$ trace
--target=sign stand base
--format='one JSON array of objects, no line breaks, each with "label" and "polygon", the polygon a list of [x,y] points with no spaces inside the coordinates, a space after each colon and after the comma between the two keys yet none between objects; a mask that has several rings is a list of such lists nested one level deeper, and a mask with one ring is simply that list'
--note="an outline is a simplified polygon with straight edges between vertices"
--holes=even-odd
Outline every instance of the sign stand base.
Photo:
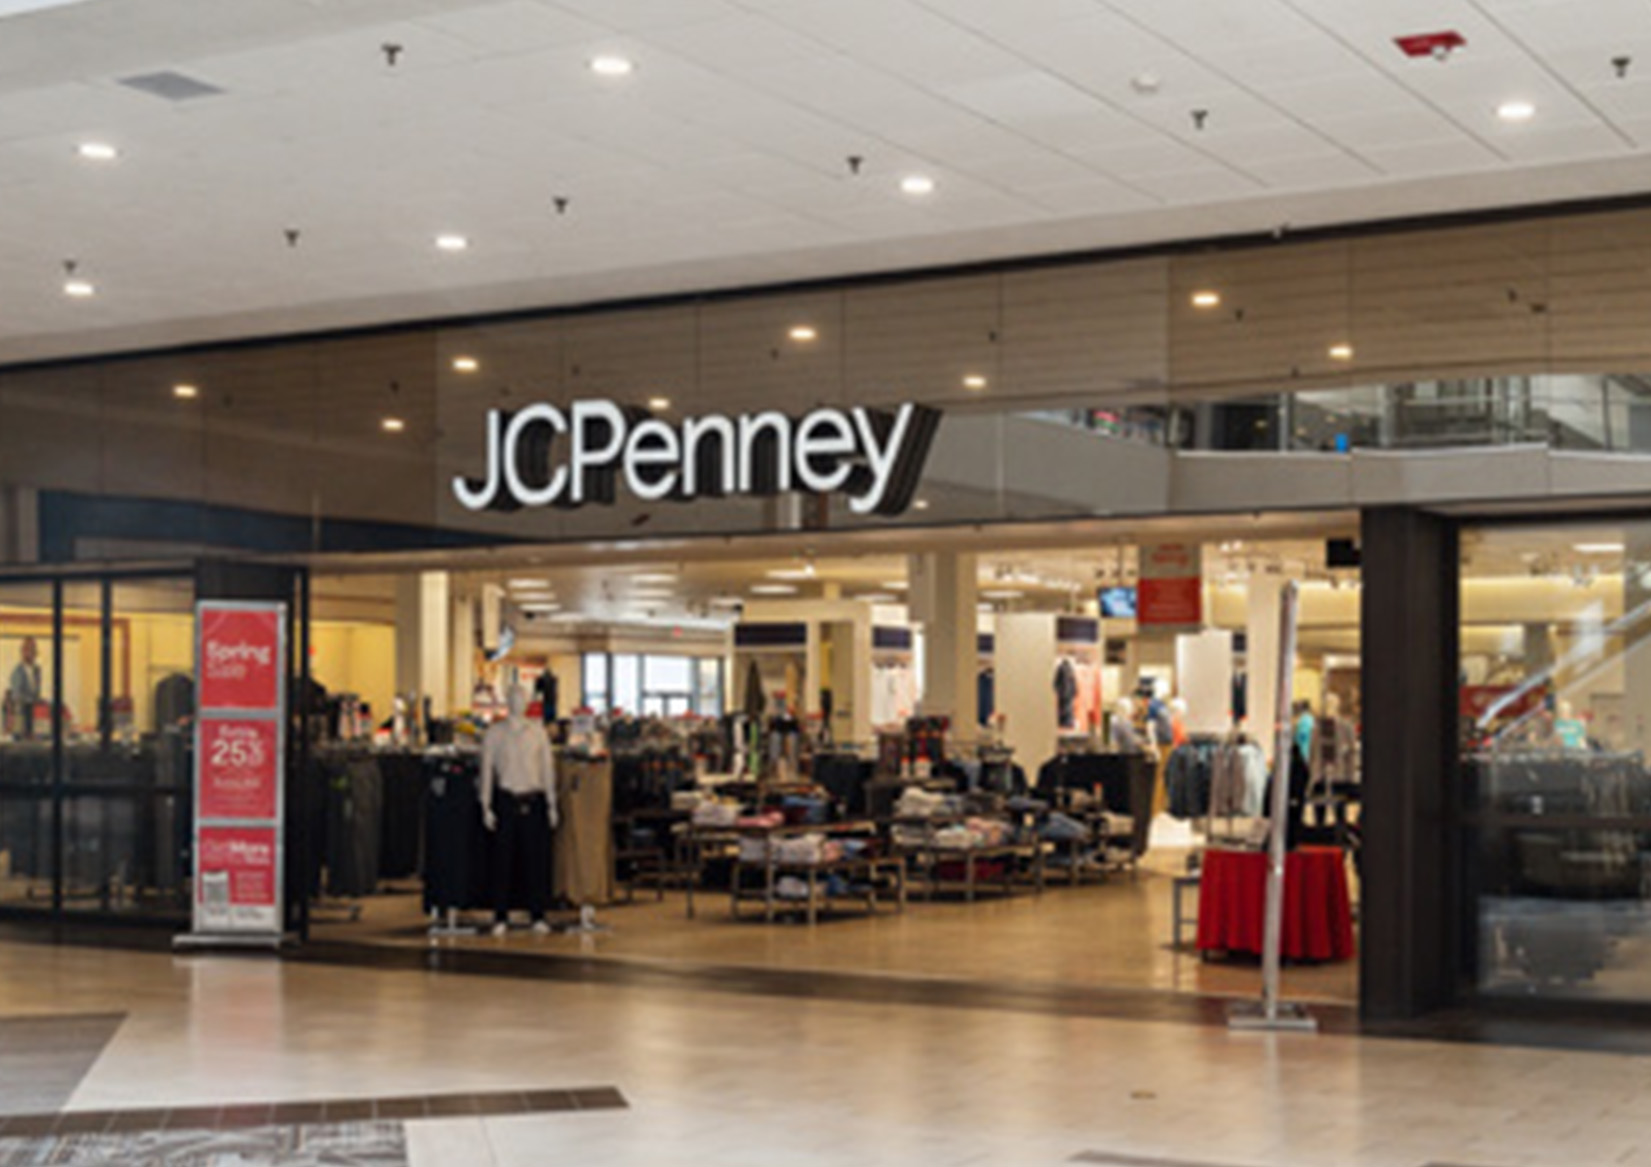
[{"label": "sign stand base", "polygon": [[185,933],[174,936],[172,948],[178,952],[195,952],[213,950],[259,950],[278,951],[286,947],[297,945],[297,937],[291,934],[270,935],[266,934],[225,934]]},{"label": "sign stand base", "polygon": [[1264,1005],[1257,1001],[1234,1002],[1229,1008],[1228,1025],[1233,1032],[1287,1032],[1317,1034],[1318,1030],[1317,1022],[1302,1005],[1286,1002],[1278,1002],[1274,1015],[1270,1017]]}]

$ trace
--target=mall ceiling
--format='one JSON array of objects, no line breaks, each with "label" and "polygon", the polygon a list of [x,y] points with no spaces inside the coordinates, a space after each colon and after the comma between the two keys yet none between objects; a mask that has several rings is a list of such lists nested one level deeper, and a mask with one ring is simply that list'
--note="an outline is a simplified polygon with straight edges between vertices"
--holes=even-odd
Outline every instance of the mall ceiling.
[{"label": "mall ceiling", "polygon": [[[1639,191],[1651,135],[1651,18],[1642,0],[557,0],[0,0],[0,362],[406,319],[607,299]],[[1394,38],[1449,31],[1464,43],[1440,55],[1406,56]]]}]

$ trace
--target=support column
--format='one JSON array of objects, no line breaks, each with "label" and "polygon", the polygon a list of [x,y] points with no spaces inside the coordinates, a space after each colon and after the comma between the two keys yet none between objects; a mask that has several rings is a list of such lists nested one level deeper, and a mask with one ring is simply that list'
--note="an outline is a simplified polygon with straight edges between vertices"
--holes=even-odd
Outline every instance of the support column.
[{"label": "support column", "polygon": [[1474,932],[1464,900],[1465,852],[1457,794],[1457,683],[1459,624],[1458,534],[1452,521],[1406,507],[1366,509],[1362,521],[1363,579],[1361,610],[1363,733],[1361,1008],[1367,1019],[1407,1019],[1451,1004],[1468,964]]},{"label": "support column", "polygon": [[950,716],[952,741],[973,742],[978,736],[977,665],[977,558],[973,555],[946,552],[909,556],[908,595],[912,619],[925,627],[921,709],[926,714]]},{"label": "support column", "polygon": [[1260,744],[1271,763],[1275,750],[1276,728],[1279,717],[1288,717],[1289,711],[1277,709],[1279,657],[1281,643],[1280,604],[1285,580],[1278,575],[1251,576],[1247,584],[1246,649],[1246,727],[1251,736]]},{"label": "support column", "polygon": [[424,572],[398,579],[396,593],[396,689],[398,694],[430,698],[433,716],[446,717],[450,711],[448,655],[451,647],[449,631],[449,575],[444,572]]}]

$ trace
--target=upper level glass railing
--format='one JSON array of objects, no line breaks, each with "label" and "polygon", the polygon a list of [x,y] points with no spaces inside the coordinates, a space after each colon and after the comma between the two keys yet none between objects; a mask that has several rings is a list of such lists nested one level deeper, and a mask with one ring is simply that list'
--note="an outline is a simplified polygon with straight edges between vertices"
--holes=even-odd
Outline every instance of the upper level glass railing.
[{"label": "upper level glass railing", "polygon": [[1567,450],[1651,455],[1651,375],[1544,374],[1527,376],[1423,381],[1300,391],[1287,394],[1180,405],[1148,405],[1041,411],[1021,416],[1091,431],[1102,437],[1187,450],[1270,452],[1350,452],[1357,449],[1420,450],[1532,444]]}]

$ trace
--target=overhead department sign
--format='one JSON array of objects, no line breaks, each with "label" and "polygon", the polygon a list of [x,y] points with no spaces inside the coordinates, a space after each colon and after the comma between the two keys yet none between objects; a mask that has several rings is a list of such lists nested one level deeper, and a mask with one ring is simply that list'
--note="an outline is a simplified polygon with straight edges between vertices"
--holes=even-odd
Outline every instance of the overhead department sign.
[{"label": "overhead department sign", "polygon": [[893,411],[821,407],[797,419],[774,410],[735,416],[711,414],[674,423],[606,400],[578,400],[566,409],[540,402],[515,411],[490,410],[487,418],[487,470],[484,478],[455,477],[452,488],[459,503],[472,510],[512,511],[524,507],[573,507],[614,501],[618,479],[637,498],[650,501],[783,493],[844,494],[854,514],[899,515],[910,505],[939,422],[939,411],[908,403]]}]

